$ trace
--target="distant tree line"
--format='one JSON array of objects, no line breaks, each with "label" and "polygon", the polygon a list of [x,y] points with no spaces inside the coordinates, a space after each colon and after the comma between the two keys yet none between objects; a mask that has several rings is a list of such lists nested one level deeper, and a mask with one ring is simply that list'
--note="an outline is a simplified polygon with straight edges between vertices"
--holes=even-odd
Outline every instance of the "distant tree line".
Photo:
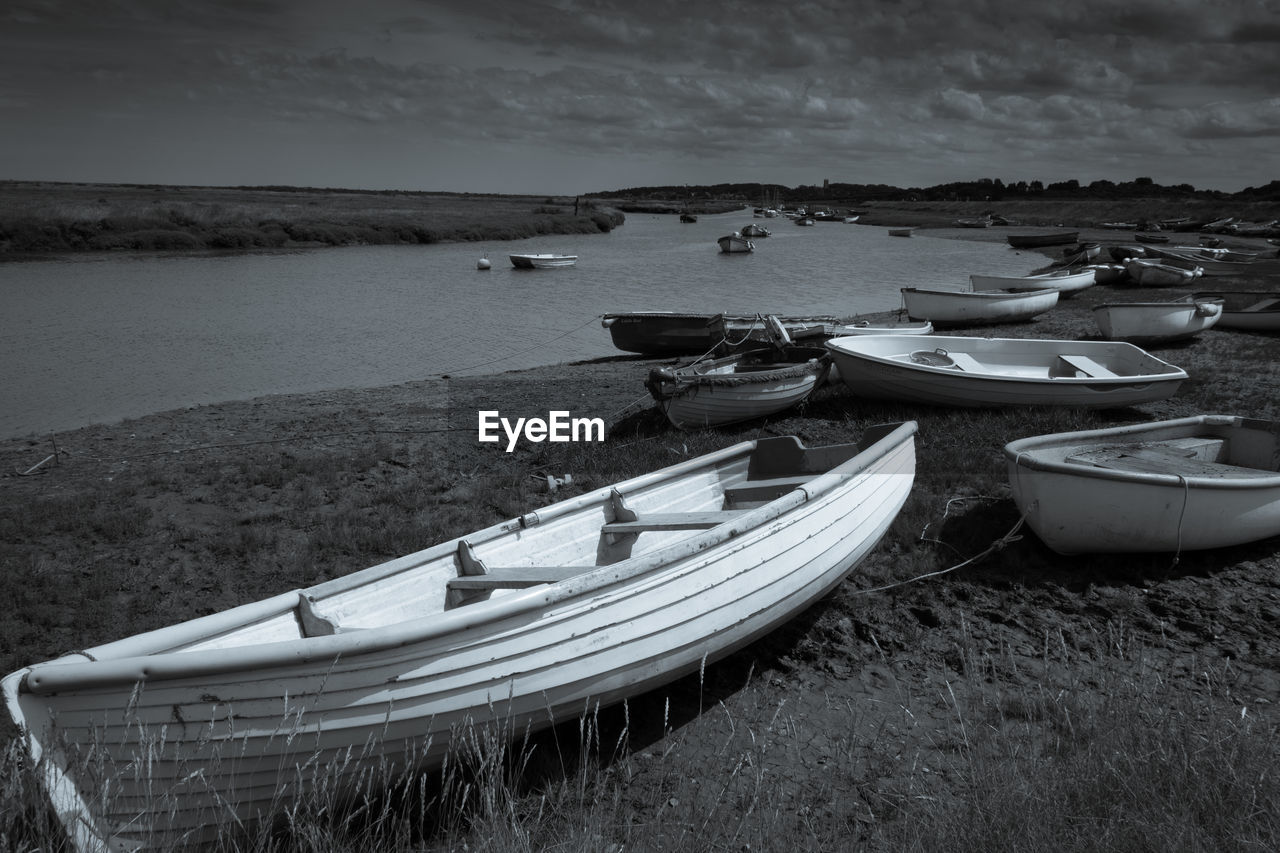
[{"label": "distant tree line", "polygon": [[899,201],[927,201],[1049,199],[1196,198],[1210,200],[1232,199],[1262,201],[1280,200],[1280,179],[1259,187],[1249,187],[1237,193],[1197,189],[1186,183],[1169,186],[1157,184],[1151,177],[1138,177],[1133,180],[1119,183],[1103,179],[1084,185],[1073,179],[1045,184],[1039,180],[1006,182],[999,178],[982,178],[974,181],[954,182],[927,187],[904,188],[881,184],[861,184],[826,182],[821,186],[807,185],[788,187],[776,184],[746,183],[726,183],[710,185],[679,185],[636,187],[590,193],[597,198],[686,199],[690,201],[731,198],[758,205],[766,201],[776,201],[783,204],[827,199],[832,202]]}]

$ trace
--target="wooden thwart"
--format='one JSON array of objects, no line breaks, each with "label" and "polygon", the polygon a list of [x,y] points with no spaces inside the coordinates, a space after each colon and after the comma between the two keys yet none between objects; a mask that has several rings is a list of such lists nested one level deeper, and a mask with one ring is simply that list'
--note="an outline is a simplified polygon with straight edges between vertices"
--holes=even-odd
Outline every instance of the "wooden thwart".
[{"label": "wooden thwart", "polygon": [[1101,364],[1086,356],[1073,354],[1060,354],[1059,358],[1067,364],[1091,377],[1102,378],[1113,378],[1118,375]]},{"label": "wooden thwart", "polygon": [[637,516],[636,520],[630,521],[609,522],[603,525],[602,531],[606,533],[631,533],[635,532],[692,529],[707,529],[728,521],[746,511],[744,510],[721,510],[715,511],[676,513],[648,513]]},{"label": "wooden thwart", "polygon": [[518,589],[542,584],[555,583],[600,568],[599,566],[558,566],[498,567],[491,568],[483,574],[463,576],[449,580],[447,585],[449,589],[468,590]]},{"label": "wooden thwart", "polygon": [[814,477],[802,475],[796,476],[784,477],[746,481],[737,485],[726,487],[725,492],[725,499],[731,502],[743,502],[771,500],[809,482]]}]

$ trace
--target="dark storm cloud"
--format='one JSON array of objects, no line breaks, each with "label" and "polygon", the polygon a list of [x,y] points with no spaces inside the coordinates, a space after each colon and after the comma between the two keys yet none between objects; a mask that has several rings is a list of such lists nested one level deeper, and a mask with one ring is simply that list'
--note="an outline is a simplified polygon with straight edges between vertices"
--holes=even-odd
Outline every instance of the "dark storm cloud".
[{"label": "dark storm cloud", "polygon": [[[125,152],[132,133],[226,133],[227,168],[253,161],[252,147],[277,135],[295,145],[345,146],[369,134],[407,155],[425,143],[462,152],[443,174],[458,175],[468,150],[490,147],[487,162],[573,157],[605,174],[644,166],[652,171],[617,183],[762,179],[795,184],[822,175],[917,185],[972,176],[968,170],[1027,169],[1029,178],[1055,178],[1051,170],[1123,180],[1128,174],[1096,174],[1097,168],[1167,170],[1171,180],[1265,184],[1272,174],[1245,177],[1246,170],[1274,169],[1275,80],[1280,78],[1280,5],[1274,0],[1031,3],[1009,0],[852,0],[724,0],[708,3],[605,0],[377,0],[371,3],[119,0],[110,3],[16,0],[0,12],[0,125],[56,136],[71,126]],[[43,153],[11,130],[0,157],[32,169]],[[358,152],[345,183],[360,184]],[[1223,148],[1216,163],[1205,158],[1206,144]],[[754,175],[733,174],[734,164],[751,164]]]}]

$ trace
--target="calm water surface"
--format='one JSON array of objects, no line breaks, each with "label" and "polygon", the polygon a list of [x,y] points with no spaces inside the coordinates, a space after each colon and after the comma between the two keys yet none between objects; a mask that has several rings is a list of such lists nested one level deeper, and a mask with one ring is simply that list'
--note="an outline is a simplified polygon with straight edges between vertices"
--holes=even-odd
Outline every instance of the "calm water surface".
[{"label": "calm water surface", "polygon": [[[0,355],[6,370],[0,390],[0,437],[40,434],[194,405],[273,394],[392,384],[442,374],[485,373],[618,354],[597,317],[610,311],[655,310],[854,314],[898,308],[900,286],[968,287],[968,273],[1023,274],[1043,259],[999,245],[924,237],[889,238],[885,228],[828,223],[802,228],[785,219],[754,220],[772,230],[751,255],[721,255],[714,240],[753,221],[747,211],[680,224],[674,216],[629,215],[625,225],[610,234],[541,237],[523,241],[429,246],[383,246],[210,256],[101,256],[0,264]],[[506,257],[512,251],[579,254],[578,266],[560,270],[515,270]],[[475,269],[482,255],[493,262],[489,272]]]}]

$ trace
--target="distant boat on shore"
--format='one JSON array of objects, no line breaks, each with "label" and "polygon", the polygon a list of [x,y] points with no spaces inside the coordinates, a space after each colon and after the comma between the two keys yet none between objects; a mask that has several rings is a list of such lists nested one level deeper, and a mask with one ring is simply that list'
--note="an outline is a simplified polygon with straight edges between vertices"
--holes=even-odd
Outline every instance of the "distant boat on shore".
[{"label": "distant boat on shore", "polygon": [[1078,242],[1079,231],[1039,234],[1007,235],[1006,239],[1010,246],[1016,248],[1034,248],[1038,247],[1069,244]]}]

